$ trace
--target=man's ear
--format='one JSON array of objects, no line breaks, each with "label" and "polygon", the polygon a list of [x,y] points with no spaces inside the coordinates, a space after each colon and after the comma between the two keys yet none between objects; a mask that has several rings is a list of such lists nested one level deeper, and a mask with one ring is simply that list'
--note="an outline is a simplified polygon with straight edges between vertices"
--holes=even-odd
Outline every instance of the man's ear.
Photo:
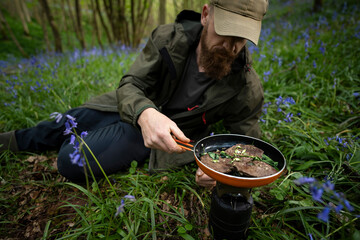
[{"label": "man's ear", "polygon": [[208,4],[204,4],[201,15],[201,23],[204,27],[207,23],[207,21],[209,21],[210,10],[210,6]]}]

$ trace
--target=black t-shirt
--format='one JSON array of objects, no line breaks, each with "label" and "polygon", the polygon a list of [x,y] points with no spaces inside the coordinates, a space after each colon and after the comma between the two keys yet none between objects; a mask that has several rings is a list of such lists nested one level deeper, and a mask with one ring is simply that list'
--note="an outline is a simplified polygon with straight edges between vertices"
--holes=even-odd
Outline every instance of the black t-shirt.
[{"label": "black t-shirt", "polygon": [[196,52],[194,48],[188,57],[184,72],[182,78],[178,87],[175,91],[173,95],[167,103],[163,108],[163,112],[167,115],[170,116],[180,112],[190,111],[198,107],[202,103],[203,99],[203,95],[206,90],[215,80],[209,77],[204,73],[198,71],[198,67],[196,59]]}]

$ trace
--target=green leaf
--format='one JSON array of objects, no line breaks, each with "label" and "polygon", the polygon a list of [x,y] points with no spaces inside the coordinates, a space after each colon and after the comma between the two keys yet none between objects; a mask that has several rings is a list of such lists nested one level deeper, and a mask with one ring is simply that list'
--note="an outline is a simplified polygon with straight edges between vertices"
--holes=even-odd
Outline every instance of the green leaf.
[{"label": "green leaf", "polygon": [[356,229],[352,236],[352,239],[355,240],[360,240],[360,231]]},{"label": "green leaf", "polygon": [[305,161],[304,163],[299,166],[294,168],[294,170],[299,171],[307,169],[312,166],[312,165],[317,163],[319,161],[308,160],[310,161]]},{"label": "green leaf", "polygon": [[186,224],[185,227],[185,228],[187,231],[191,231],[193,228],[194,227],[190,224]]},{"label": "green leaf", "polygon": [[178,233],[181,234],[182,234],[186,233],[186,229],[183,227],[179,227],[177,230]]},{"label": "green leaf", "polygon": [[194,240],[194,238],[188,234],[184,233],[185,234],[179,234],[183,239],[188,240]]}]

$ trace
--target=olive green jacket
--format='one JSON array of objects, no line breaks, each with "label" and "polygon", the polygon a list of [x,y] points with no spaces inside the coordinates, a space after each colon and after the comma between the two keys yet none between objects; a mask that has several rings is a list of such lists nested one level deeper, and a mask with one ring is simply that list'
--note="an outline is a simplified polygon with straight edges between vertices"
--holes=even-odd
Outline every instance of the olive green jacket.
[{"label": "olive green jacket", "polygon": [[[137,120],[142,111],[148,108],[154,108],[161,112],[163,107],[167,102],[179,84],[186,62],[191,47],[197,46],[202,28],[200,21],[200,13],[185,11],[179,14],[174,24],[162,25],[153,31],[146,45],[126,75],[121,78],[119,88],[115,91],[97,97],[82,105],[89,108],[105,111],[119,111],[122,120],[129,123],[138,128]],[[260,137],[260,130],[258,122],[261,112],[264,98],[262,85],[255,71],[251,66],[252,61],[248,51],[246,47],[232,66],[232,72],[223,79],[218,81],[206,90],[203,103],[197,108],[176,114],[170,117],[190,139],[197,141],[209,134],[209,126],[221,120],[229,132],[257,137]],[[180,166],[195,160],[191,152],[180,154],[170,154],[153,149],[150,156],[150,170],[157,170]]]}]

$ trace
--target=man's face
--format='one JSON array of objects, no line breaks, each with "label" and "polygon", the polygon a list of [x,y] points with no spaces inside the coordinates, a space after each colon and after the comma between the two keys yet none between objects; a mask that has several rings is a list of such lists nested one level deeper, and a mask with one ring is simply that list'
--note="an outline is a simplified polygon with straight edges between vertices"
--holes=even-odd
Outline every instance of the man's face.
[{"label": "man's face", "polygon": [[211,77],[217,79],[221,79],[225,76],[229,74],[231,70],[231,66],[234,61],[238,56],[240,52],[245,45],[248,40],[239,37],[223,36],[216,34],[214,27],[214,20],[213,13],[210,13],[210,8],[205,5],[203,9],[202,17],[201,21],[204,26],[200,41],[200,47],[201,47],[199,59],[199,66],[204,69],[205,73]]}]

